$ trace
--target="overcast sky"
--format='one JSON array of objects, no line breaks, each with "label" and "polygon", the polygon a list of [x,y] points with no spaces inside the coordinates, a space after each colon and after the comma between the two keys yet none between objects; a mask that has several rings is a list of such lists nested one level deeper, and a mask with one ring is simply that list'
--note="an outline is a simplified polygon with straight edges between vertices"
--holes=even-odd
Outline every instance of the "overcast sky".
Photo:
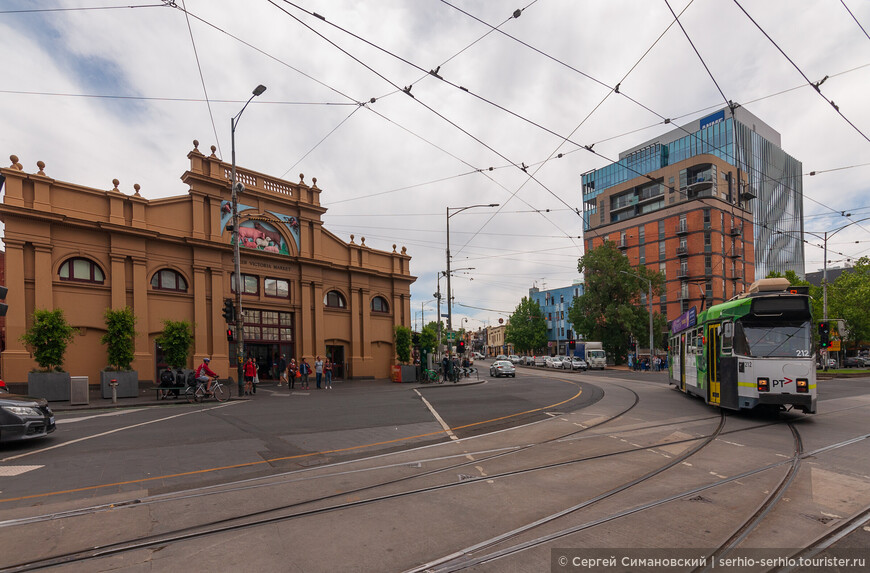
[{"label": "overcast sky", "polygon": [[[445,208],[497,202],[501,207],[468,210],[450,218],[450,246],[456,273],[454,327],[475,328],[507,316],[532,285],[555,289],[578,279],[577,260],[583,254],[580,174],[611,162],[623,151],[669,130],[662,117],[684,124],[722,106],[726,98],[742,105],[782,134],[782,148],[803,163],[805,230],[823,233],[870,215],[870,37],[870,1],[849,0],[632,0],[460,1],[245,0],[177,0],[174,7],[150,0],[135,5],[107,0],[51,1],[0,0],[0,48],[4,78],[0,85],[0,158],[16,153],[28,173],[42,160],[52,178],[109,190],[115,177],[126,194],[138,183],[145,199],[185,194],[181,179],[194,138],[204,153],[214,144],[223,160],[231,159],[230,122],[259,83],[268,89],[246,109],[235,134],[238,165],[292,181],[318,179],[326,228],[346,241],[353,234],[375,249],[406,246],[412,258],[412,308],[417,326],[421,307],[432,321],[437,273],[445,268]],[[870,223],[855,224],[829,240],[831,267],[870,253]],[[822,250],[806,246],[806,271],[822,268]],[[815,82],[827,77],[818,95],[801,74]],[[826,100],[836,103],[845,120]]]}]

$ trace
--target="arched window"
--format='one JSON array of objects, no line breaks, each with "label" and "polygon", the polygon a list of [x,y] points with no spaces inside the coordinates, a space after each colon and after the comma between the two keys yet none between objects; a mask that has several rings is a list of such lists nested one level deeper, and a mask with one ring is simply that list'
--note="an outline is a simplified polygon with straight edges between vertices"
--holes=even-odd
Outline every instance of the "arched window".
[{"label": "arched window", "polygon": [[59,275],[60,280],[102,284],[105,279],[104,274],[100,267],[92,261],[85,258],[76,257],[67,260],[60,266]]},{"label": "arched window", "polygon": [[376,296],[372,299],[371,306],[371,311],[376,312],[389,313],[389,306],[385,298],[381,296]]},{"label": "arched window", "polygon": [[332,290],[327,292],[324,298],[324,305],[328,307],[335,308],[346,308],[347,304],[345,299],[343,295],[339,292],[335,290]]},{"label": "arched window", "polygon": [[171,269],[162,269],[154,274],[151,281],[152,288],[158,290],[164,290],[180,292],[186,292],[188,287],[184,277],[176,271]]}]

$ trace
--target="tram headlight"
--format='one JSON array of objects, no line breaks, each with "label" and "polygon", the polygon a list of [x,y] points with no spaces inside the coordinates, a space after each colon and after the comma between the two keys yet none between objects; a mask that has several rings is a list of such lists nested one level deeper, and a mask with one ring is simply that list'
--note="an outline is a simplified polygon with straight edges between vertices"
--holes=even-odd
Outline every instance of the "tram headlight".
[{"label": "tram headlight", "polygon": [[769,392],[770,388],[769,378],[757,378],[757,388],[758,392]]},{"label": "tram headlight", "polygon": [[798,393],[808,393],[808,379],[800,378],[796,380],[796,389]]}]

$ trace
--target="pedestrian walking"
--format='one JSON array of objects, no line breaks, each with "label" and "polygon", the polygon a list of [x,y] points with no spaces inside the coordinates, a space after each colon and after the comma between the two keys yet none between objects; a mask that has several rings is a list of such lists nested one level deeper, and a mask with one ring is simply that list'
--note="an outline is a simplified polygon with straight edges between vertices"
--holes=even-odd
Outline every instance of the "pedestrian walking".
[{"label": "pedestrian walking", "polygon": [[290,389],[294,389],[296,380],[299,376],[298,367],[295,360],[291,358],[290,362],[287,368],[287,374],[288,386]]},{"label": "pedestrian walking", "polygon": [[257,373],[257,369],[253,359],[253,357],[249,357],[247,361],[244,366],[245,389],[244,395],[251,395],[253,392],[253,380]]},{"label": "pedestrian walking", "polygon": [[287,376],[287,366],[286,355],[282,354],[278,362],[279,375],[279,379],[278,388],[288,381]]},{"label": "pedestrian walking", "polygon": [[321,385],[323,376],[323,368],[324,364],[320,357],[321,356],[317,356],[314,364],[316,387],[317,389],[321,389]]},{"label": "pedestrian walking", "polygon": [[332,389],[333,362],[327,357],[324,365],[325,385],[327,389]]},{"label": "pedestrian walking", "polygon": [[307,359],[303,358],[301,363],[299,369],[301,376],[301,385],[302,389],[309,390],[309,376],[311,372],[311,366],[307,363]]}]

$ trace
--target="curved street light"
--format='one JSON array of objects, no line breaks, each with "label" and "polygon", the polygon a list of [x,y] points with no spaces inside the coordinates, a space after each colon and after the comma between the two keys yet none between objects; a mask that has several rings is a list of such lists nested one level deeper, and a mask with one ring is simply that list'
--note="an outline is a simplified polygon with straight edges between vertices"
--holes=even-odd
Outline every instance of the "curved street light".
[{"label": "curved street light", "polygon": [[231,157],[232,161],[231,176],[232,218],[232,236],[234,263],[235,301],[235,328],[237,339],[236,348],[238,387],[240,396],[243,392],[244,380],[243,373],[244,351],[244,335],[243,330],[244,322],[242,314],[242,282],[240,270],[240,250],[238,236],[239,221],[238,210],[238,194],[241,184],[237,183],[236,176],[235,132],[239,119],[251,100],[266,91],[266,87],[260,84],[253,90],[252,95],[238,113],[231,120]]}]

